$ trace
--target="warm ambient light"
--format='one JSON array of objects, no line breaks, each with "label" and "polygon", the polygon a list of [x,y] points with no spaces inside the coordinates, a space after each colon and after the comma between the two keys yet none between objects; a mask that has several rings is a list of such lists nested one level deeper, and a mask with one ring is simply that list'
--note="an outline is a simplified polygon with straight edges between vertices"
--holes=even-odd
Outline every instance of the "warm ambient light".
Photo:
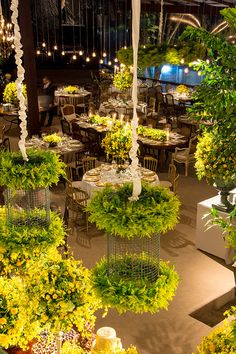
[{"label": "warm ambient light", "polygon": [[83,51],[81,49],[79,52],[80,57],[81,56],[83,55]]},{"label": "warm ambient light", "polygon": [[184,71],[185,74],[188,74],[189,72],[189,68],[185,68]]},{"label": "warm ambient light", "polygon": [[54,50],[58,50],[58,46],[56,45],[54,45]]},{"label": "warm ambient light", "polygon": [[96,52],[93,52],[92,55],[92,57],[96,57]]},{"label": "warm ambient light", "polygon": [[111,60],[109,60],[108,63],[109,66],[113,65],[112,64]]},{"label": "warm ambient light", "polygon": [[118,60],[117,57],[116,59],[115,57],[114,62],[116,62],[117,64]]},{"label": "warm ambient light", "polygon": [[74,54],[72,57],[73,60],[76,60],[77,58],[78,57]]},{"label": "warm ambient light", "polygon": [[65,51],[63,50],[61,54],[64,56],[65,55]]},{"label": "warm ambient light", "polygon": [[42,44],[43,49],[44,48],[46,47],[46,43],[44,41]]},{"label": "warm ambient light", "polygon": [[106,51],[105,53],[104,51],[102,55],[104,56],[102,57],[104,57],[108,56],[107,55]]},{"label": "warm ambient light", "polygon": [[86,57],[86,62],[90,62],[90,58],[88,57]]},{"label": "warm ambient light", "polygon": [[38,54],[39,56],[40,52],[39,48],[36,52],[37,56]]},{"label": "warm ambient light", "polygon": [[185,61],[183,57],[180,61],[181,64],[184,64]]},{"label": "warm ambient light", "polygon": [[124,49],[127,49],[127,46],[125,44]]},{"label": "warm ambient light", "polygon": [[100,59],[99,63],[102,64],[103,64],[103,59]]},{"label": "warm ambient light", "polygon": [[48,56],[52,56],[52,54],[49,50],[47,54]]}]

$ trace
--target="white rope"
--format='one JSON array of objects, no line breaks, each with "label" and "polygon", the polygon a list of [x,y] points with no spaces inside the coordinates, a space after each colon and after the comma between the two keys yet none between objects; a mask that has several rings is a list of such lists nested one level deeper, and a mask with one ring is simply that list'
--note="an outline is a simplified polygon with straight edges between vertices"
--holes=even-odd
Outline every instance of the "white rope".
[{"label": "white rope", "polygon": [[142,187],[141,186],[141,180],[138,166],[139,162],[137,154],[139,146],[137,142],[138,137],[137,132],[138,123],[137,108],[138,99],[137,98],[137,73],[138,51],[139,38],[140,24],[140,20],[141,0],[132,0],[132,33],[133,55],[133,87],[132,91],[133,109],[133,118],[131,123],[132,129],[132,146],[129,155],[131,159],[131,163],[130,170],[132,175],[133,185],[133,193],[129,200],[137,200],[141,192]]},{"label": "white rope", "polygon": [[159,39],[158,41],[160,45],[162,43],[162,39],[163,25],[163,10],[164,2],[165,1],[161,0],[161,9],[160,13],[159,26]]},{"label": "white rope", "polygon": [[22,65],[22,60],[23,52],[22,48],[21,39],[20,29],[18,23],[18,6],[19,0],[12,0],[11,6],[12,16],[12,21],[14,28],[14,34],[15,56],[15,60],[17,68],[17,78],[16,80],[17,96],[19,100],[19,115],[21,132],[20,139],[18,144],[23,157],[24,161],[28,161],[25,144],[26,137],[28,136],[27,127],[26,103],[26,100],[23,94],[23,87],[24,75],[25,71]]}]

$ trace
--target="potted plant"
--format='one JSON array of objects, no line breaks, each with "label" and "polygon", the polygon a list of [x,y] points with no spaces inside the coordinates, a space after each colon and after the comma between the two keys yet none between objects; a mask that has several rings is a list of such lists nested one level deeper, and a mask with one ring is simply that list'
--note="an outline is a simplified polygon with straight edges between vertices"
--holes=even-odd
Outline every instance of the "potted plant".
[{"label": "potted plant", "polygon": [[108,242],[108,254],[107,259],[102,259],[93,270],[93,274],[96,291],[102,299],[104,306],[113,306],[121,313],[129,310],[139,314],[146,311],[154,313],[163,308],[167,308],[169,302],[174,295],[178,284],[179,278],[174,269],[167,263],[159,260],[159,235],[173,228],[178,221],[178,215],[180,203],[177,197],[170,194],[165,188],[143,185],[140,197],[136,202],[128,200],[132,194],[132,184],[126,184],[117,190],[107,186],[102,192],[96,194],[87,207],[90,222],[95,222],[98,228],[106,231]]},{"label": "potted plant", "polygon": [[215,206],[217,208],[224,211],[230,211],[233,207],[228,200],[229,191],[235,187],[236,183],[236,161],[235,148],[232,142],[232,136],[223,137],[219,135],[217,130],[213,130],[210,132],[205,131],[199,139],[197,146],[195,155],[196,159],[195,168],[196,166],[197,175],[200,180],[205,176],[209,183],[213,183],[220,192],[221,199],[220,204]]}]

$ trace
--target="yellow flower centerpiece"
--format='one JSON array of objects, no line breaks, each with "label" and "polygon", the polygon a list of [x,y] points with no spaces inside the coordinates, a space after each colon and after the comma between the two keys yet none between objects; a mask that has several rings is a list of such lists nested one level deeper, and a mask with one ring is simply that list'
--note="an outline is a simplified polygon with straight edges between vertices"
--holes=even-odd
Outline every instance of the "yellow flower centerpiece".
[{"label": "yellow flower centerpiece", "polygon": [[69,94],[77,94],[79,92],[79,88],[76,86],[68,85],[70,86],[65,87],[64,91]]},{"label": "yellow flower centerpiece", "polygon": [[180,94],[189,94],[190,91],[188,87],[184,85],[178,85],[176,89],[176,92]]},{"label": "yellow flower centerpiece", "polygon": [[62,140],[62,137],[59,136],[55,133],[48,135],[44,137],[43,136],[43,141],[49,144],[49,147],[54,147],[58,145],[58,142],[59,144]]},{"label": "yellow flower centerpiece", "polygon": [[129,152],[131,148],[132,144],[132,135],[131,128],[129,124],[124,125],[119,121],[118,121],[112,126],[111,130],[102,141],[102,146],[105,150],[108,159],[111,155],[113,159],[117,160],[118,164],[123,162],[127,159],[129,158]]},{"label": "yellow flower centerpiece", "polygon": [[[15,82],[11,82],[7,84],[3,92],[3,101],[7,103],[14,104],[12,105],[17,106],[19,101],[17,95],[17,89],[16,84]],[[27,97],[26,86],[27,85],[23,84],[23,93],[25,97],[26,99]]]},{"label": "yellow flower centerpiece", "polygon": [[128,69],[123,69],[125,70],[122,70],[116,74],[115,74],[113,82],[113,84],[118,90],[123,91],[128,89],[131,88],[133,80],[133,79],[132,75]]}]

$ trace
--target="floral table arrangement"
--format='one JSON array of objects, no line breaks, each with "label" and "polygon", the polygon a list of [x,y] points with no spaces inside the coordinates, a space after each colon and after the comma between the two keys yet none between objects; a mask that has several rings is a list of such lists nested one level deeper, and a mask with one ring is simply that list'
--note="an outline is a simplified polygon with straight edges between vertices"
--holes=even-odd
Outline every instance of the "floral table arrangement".
[{"label": "floral table arrangement", "polygon": [[74,86],[70,85],[66,87],[65,86],[64,90],[66,93],[71,94],[76,94],[80,91],[79,90],[78,86]]},{"label": "floral table arrangement", "polygon": [[176,88],[176,93],[183,94],[184,94],[188,95],[190,92],[189,88],[187,86],[183,85],[178,85]]},{"label": "floral table arrangement", "polygon": [[98,125],[102,125],[107,126],[112,123],[112,119],[111,118],[106,116],[104,117],[97,114],[93,115],[90,115],[89,118],[89,122],[92,124]]},{"label": "floral table arrangement", "polygon": [[59,144],[62,140],[62,137],[59,136],[55,133],[48,135],[43,137],[43,141],[48,143],[49,145],[49,147],[54,147],[58,145],[58,142]]},{"label": "floral table arrangement", "polygon": [[[9,103],[17,107],[18,105],[19,99],[18,101],[17,92],[16,84],[15,82],[11,82],[7,84],[3,92],[3,101],[7,103]],[[22,84],[23,92],[25,98],[27,98],[26,84]]]},{"label": "floral table arrangement", "polygon": [[133,80],[132,74],[131,74],[129,69],[125,68],[127,69],[122,70],[116,74],[114,76],[113,84],[118,90],[123,91],[127,90],[127,89],[131,88]]},{"label": "floral table arrangement", "polygon": [[154,140],[161,141],[166,141],[167,139],[167,132],[163,130],[159,129],[156,129],[140,125],[139,124],[137,131],[138,131],[138,135],[145,136],[143,137],[148,137]]}]

